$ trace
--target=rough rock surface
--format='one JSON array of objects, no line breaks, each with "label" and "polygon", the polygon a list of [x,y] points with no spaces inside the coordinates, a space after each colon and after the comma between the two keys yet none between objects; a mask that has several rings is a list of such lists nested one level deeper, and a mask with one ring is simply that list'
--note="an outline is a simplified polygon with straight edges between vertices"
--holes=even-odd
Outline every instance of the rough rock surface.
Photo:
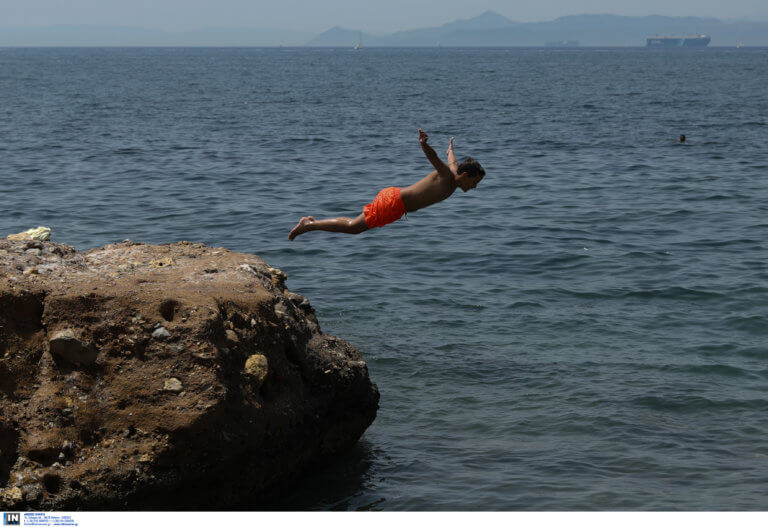
[{"label": "rough rock surface", "polygon": [[0,509],[220,509],[255,498],[261,491],[354,444],[375,418],[379,396],[359,352],[346,342],[322,333],[308,300],[284,288],[285,275],[256,256],[186,242],[157,246],[125,242],[81,253],[68,246],[39,240],[0,240]]}]

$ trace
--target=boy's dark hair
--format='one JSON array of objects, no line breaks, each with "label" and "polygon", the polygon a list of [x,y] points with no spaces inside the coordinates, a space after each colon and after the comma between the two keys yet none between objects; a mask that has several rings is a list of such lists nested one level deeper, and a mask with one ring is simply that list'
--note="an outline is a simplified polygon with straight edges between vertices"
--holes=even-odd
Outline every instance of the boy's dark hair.
[{"label": "boy's dark hair", "polygon": [[485,175],[485,171],[478,161],[471,157],[467,157],[460,162],[457,169],[457,173],[460,174],[465,172],[471,177],[477,177]]}]

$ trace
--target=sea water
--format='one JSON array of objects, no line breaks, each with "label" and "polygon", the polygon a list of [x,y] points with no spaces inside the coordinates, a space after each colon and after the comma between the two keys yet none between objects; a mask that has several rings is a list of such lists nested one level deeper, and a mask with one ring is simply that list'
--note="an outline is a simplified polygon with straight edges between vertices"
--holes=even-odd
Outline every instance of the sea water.
[{"label": "sea water", "polygon": [[[264,500],[242,504],[243,508],[443,510],[767,509],[768,498],[768,49],[649,50],[645,49],[92,49],[0,49],[0,235],[50,225],[54,240],[85,249],[126,239],[154,243],[190,240],[257,254],[288,273],[288,287],[310,298],[324,331],[350,341],[362,351],[382,395],[378,417],[354,449]],[[477,157],[488,172],[481,185],[386,227],[355,236],[314,232],[289,242],[286,235],[302,215],[355,217],[383,186],[407,186],[432,170],[419,147],[417,128],[424,128],[441,155],[454,135],[457,155]]]}]

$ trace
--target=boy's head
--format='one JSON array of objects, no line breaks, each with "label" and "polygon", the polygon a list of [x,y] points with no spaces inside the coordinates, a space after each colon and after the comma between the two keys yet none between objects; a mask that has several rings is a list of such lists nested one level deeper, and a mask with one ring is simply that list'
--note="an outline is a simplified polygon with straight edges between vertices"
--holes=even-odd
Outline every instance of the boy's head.
[{"label": "boy's head", "polygon": [[478,183],[482,180],[485,174],[485,170],[475,158],[467,157],[458,164],[457,171],[457,182],[464,192],[476,187]]}]

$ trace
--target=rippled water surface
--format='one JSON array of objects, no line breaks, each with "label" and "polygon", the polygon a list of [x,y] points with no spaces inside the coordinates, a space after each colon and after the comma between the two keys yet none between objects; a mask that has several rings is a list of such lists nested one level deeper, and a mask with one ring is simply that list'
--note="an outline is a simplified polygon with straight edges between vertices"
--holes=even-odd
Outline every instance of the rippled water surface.
[{"label": "rippled water surface", "polygon": [[[0,49],[0,235],[47,224],[57,240],[84,249],[126,239],[162,243],[186,239],[258,254],[289,273],[288,287],[311,298],[324,329],[361,348],[382,394],[379,416],[355,449],[308,478],[251,507],[408,510],[475,509],[768,509],[768,66],[768,49],[647,50],[643,49],[361,49]],[[408,185],[431,170],[416,141],[422,126],[441,155],[453,135],[458,155],[478,157],[488,172],[480,186],[387,227],[355,236],[312,232],[289,243],[287,233],[300,216],[355,216],[383,186]],[[679,133],[687,134],[688,145],[675,144]]]}]

